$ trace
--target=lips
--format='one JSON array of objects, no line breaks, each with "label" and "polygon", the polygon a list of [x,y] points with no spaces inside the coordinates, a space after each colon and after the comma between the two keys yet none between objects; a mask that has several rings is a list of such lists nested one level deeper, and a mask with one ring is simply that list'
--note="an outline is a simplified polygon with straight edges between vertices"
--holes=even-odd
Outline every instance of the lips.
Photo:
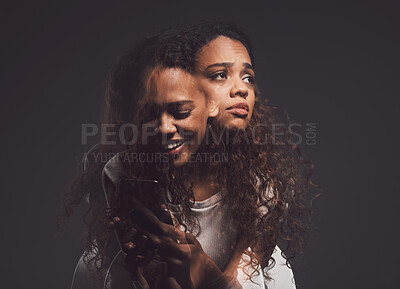
[{"label": "lips", "polygon": [[241,117],[245,117],[247,116],[249,112],[249,108],[248,104],[241,102],[239,103],[237,103],[232,106],[227,108],[227,112],[228,111],[237,116]]}]

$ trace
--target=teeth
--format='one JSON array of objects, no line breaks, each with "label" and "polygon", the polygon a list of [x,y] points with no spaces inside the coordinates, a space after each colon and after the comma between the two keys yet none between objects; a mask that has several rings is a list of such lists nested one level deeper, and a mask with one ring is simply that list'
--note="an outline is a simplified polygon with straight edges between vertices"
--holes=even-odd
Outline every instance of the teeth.
[{"label": "teeth", "polygon": [[182,144],[182,143],[180,140],[179,142],[173,143],[172,143],[169,144],[165,147],[170,150],[173,149],[174,149]]},{"label": "teeth", "polygon": [[178,144],[170,144],[166,147],[169,149],[172,149],[178,146],[176,145]]}]

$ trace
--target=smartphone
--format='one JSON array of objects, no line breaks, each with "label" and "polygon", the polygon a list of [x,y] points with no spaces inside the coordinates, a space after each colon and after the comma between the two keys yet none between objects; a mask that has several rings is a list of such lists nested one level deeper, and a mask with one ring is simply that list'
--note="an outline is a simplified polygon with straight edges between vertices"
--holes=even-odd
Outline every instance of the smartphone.
[{"label": "smartphone", "polygon": [[[173,225],[172,219],[170,215],[161,210],[161,204],[166,204],[165,194],[157,180],[145,179],[138,179],[124,178],[120,180],[119,185],[118,194],[120,201],[125,202],[125,205],[130,206],[132,196],[137,200],[144,206],[153,212],[161,221],[170,225]],[[135,220],[135,216],[134,211],[129,210],[130,218],[137,222],[141,220]]]}]

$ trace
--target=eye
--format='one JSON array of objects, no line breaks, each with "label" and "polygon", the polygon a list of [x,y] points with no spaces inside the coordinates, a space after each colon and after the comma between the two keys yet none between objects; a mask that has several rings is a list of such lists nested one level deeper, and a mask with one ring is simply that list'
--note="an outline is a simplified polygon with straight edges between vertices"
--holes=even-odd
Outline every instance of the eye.
[{"label": "eye", "polygon": [[190,116],[192,112],[195,108],[191,101],[183,101],[179,102],[171,103],[168,107],[168,113],[177,120],[184,119]]},{"label": "eye", "polygon": [[212,74],[210,77],[211,80],[219,80],[226,79],[227,77],[227,73],[225,72],[219,72]]},{"label": "eye", "polygon": [[243,79],[244,81],[250,84],[254,84],[254,77],[251,75],[248,74],[244,76]]},{"label": "eye", "polygon": [[176,111],[172,113],[173,117],[176,119],[184,119],[190,116],[192,111],[193,110],[185,110],[183,111]]}]

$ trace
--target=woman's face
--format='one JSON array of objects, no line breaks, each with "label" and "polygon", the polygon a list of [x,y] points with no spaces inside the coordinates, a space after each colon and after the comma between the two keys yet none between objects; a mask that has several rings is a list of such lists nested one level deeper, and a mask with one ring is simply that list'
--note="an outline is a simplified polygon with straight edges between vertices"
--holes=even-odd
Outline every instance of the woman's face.
[{"label": "woman's face", "polygon": [[219,113],[218,118],[221,125],[229,129],[235,128],[242,129],[246,128],[251,118],[255,102],[254,81],[254,72],[248,52],[242,43],[224,36],[220,36],[201,49],[198,56],[197,60],[195,76],[199,82],[201,89],[205,92],[206,96],[218,102],[219,104]]},{"label": "woman's face", "polygon": [[168,68],[166,69],[155,69],[150,75],[147,87],[147,95],[145,107],[147,111],[149,123],[157,128],[157,135],[155,144],[158,151],[166,153],[173,159],[173,163],[178,166],[188,162],[190,155],[196,152],[201,144],[205,136],[207,125],[207,121],[209,117],[216,117],[218,113],[218,108],[213,101],[209,102],[191,74],[177,68]]}]

